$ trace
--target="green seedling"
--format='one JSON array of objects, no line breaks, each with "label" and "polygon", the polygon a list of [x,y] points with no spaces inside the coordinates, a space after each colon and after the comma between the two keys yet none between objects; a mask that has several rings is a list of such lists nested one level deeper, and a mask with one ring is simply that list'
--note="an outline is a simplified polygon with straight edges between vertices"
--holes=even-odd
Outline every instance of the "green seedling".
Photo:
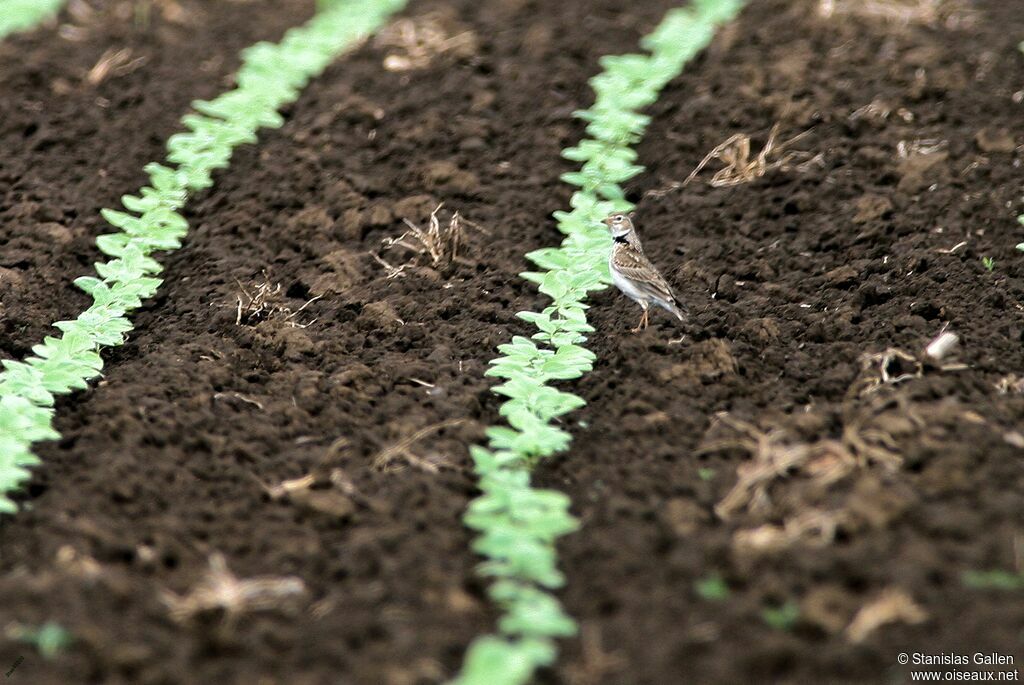
[{"label": "green seedling", "polygon": [[7,632],[8,638],[32,645],[40,655],[49,660],[59,656],[73,641],[70,633],[57,623],[50,621],[37,628],[32,628],[16,625],[12,626]]},{"label": "green seedling", "polygon": [[798,604],[791,600],[778,607],[766,607],[762,610],[761,615],[764,622],[774,629],[784,631],[791,631],[798,621],[800,613]]},{"label": "green seedling", "polygon": [[722,601],[728,599],[730,592],[728,586],[719,574],[712,574],[695,582],[695,590],[698,596],[703,599],[709,601]]},{"label": "green seedling", "polygon": [[529,337],[518,336],[499,348],[501,356],[491,361],[487,375],[503,380],[493,391],[506,399],[499,412],[507,423],[487,429],[488,446],[470,449],[483,494],[472,503],[463,521],[480,534],[473,548],[485,557],[479,573],[496,579],[489,596],[505,611],[499,622],[500,634],[481,637],[470,647],[456,685],[520,685],[529,681],[537,669],[552,664],[556,653],[554,638],[574,634],[575,625],[548,591],[565,583],[556,563],[555,540],[577,528],[565,495],[531,488],[530,469],[540,460],[568,450],[572,436],[558,424],[565,415],[585,405],[585,400],[552,384],[577,379],[592,369],[596,356],[583,346],[593,329],[586,316],[588,294],[611,284],[606,260],[611,241],[601,221],[607,214],[632,210],[621,184],[643,172],[632,146],[640,140],[651,118],[639,111],[655,102],[664,86],[710,41],[717,26],[737,15],[742,0],[695,0],[691,8],[671,10],[641,45],[649,53],[602,57],[603,72],[589,81],[597,97],[592,107],[575,115],[585,123],[590,138],[562,153],[581,167],[561,178],[578,189],[571,198],[571,211],[554,213],[560,231],[567,236],[560,247],[544,248],[525,255],[538,269],[521,274],[551,300],[543,311],[516,314],[537,330]]},{"label": "green seedling", "polygon": [[[255,141],[258,128],[282,126],[284,121],[277,110],[298,97],[299,90],[337,55],[380,27],[391,14],[404,6],[406,0],[324,0],[318,14],[304,26],[289,30],[280,44],[259,43],[243,51],[243,65],[235,78],[240,86],[210,101],[197,101],[181,122],[188,131],[171,136],[167,146],[169,166],[153,162],[145,167],[150,183],[137,194],[122,197],[123,210],[103,209],[103,218],[119,231],[96,238],[99,250],[113,259],[95,265],[98,277],[77,278],[74,283],[93,298],[93,304],[76,319],[53,324],[63,335],[45,339],[24,362],[4,361],[0,379],[0,515],[17,510],[9,495],[30,477],[26,468],[40,463],[30,450],[34,442],[60,438],[51,425],[54,396],[86,388],[103,370],[99,349],[122,344],[132,325],[127,317],[160,288],[162,266],[150,256],[155,252],[177,249],[188,231],[187,221],[180,213],[191,193],[212,186],[212,172],[227,166],[235,147]],[[9,12],[32,4],[42,8],[60,5],[52,0],[7,0],[0,15],[0,36],[9,24]],[[537,400],[550,412],[572,404],[564,399],[547,395]]]},{"label": "green seedling", "polygon": [[968,571],[963,574],[962,581],[965,586],[974,589],[990,589],[1010,591],[1024,590],[1024,573],[1015,573],[999,569],[986,571]]},{"label": "green seedling", "polygon": [[66,0],[4,0],[0,14],[0,39],[11,33],[30,29],[56,15]]},{"label": "green seedling", "polygon": [[983,265],[987,271],[992,272],[995,268],[995,261],[993,258],[986,256],[987,257],[982,257],[982,261]]},{"label": "green seedling", "polygon": [[712,468],[702,467],[697,470],[698,477],[703,481],[707,482],[713,480],[716,474],[716,470]]}]

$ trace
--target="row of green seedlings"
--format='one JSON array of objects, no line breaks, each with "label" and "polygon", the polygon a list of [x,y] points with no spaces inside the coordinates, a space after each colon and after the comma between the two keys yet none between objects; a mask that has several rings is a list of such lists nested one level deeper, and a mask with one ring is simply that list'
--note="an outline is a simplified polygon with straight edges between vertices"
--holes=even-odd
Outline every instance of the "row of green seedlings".
[{"label": "row of green seedlings", "polygon": [[188,131],[170,137],[167,147],[170,166],[153,162],[145,167],[151,185],[121,199],[125,211],[107,209],[101,212],[108,222],[120,231],[97,237],[97,248],[114,259],[95,265],[98,277],[80,277],[74,283],[93,298],[93,304],[75,319],[53,324],[63,333],[31,348],[33,354],[22,362],[4,360],[0,380],[0,513],[14,513],[17,507],[8,496],[29,477],[28,468],[40,462],[31,450],[34,442],[60,438],[52,425],[54,396],[86,388],[89,381],[99,376],[103,367],[100,349],[122,344],[132,325],[127,316],[158,291],[162,266],[150,255],[179,248],[189,226],[180,212],[190,195],[212,185],[212,171],[227,167],[235,147],[256,141],[256,131],[262,127],[277,128],[285,122],[277,110],[296,100],[302,88],[345,49],[358,43],[405,4],[405,0],[339,0],[321,3],[321,10],[306,25],[289,30],[279,44],[260,42],[243,51],[243,65],[237,75],[237,87],[212,100],[193,102],[194,111],[181,120]]},{"label": "row of green seedlings", "polygon": [[577,529],[577,520],[569,513],[570,501],[563,493],[531,488],[530,473],[536,462],[569,449],[571,434],[554,424],[563,416],[585,404],[582,398],[554,387],[552,383],[576,379],[591,370],[596,356],[582,345],[593,328],[587,323],[585,298],[611,283],[606,260],[611,241],[600,220],[612,213],[632,210],[620,185],[643,171],[634,149],[651,119],[640,111],[654,103],[663,87],[682,71],[683,66],[710,42],[717,26],[735,17],[742,0],[696,0],[691,8],[672,10],[641,44],[649,53],[605,57],[600,62],[605,71],[589,81],[597,96],[593,107],[575,114],[588,123],[586,131],[592,137],[562,152],[567,159],[583,163],[580,171],[565,174],[562,179],[580,189],[571,197],[572,212],[556,212],[559,230],[568,236],[560,247],[537,250],[526,256],[542,270],[521,274],[553,302],[542,311],[516,314],[539,330],[529,338],[520,336],[498,348],[502,356],[493,360],[487,375],[505,379],[492,390],[506,399],[499,412],[508,424],[488,428],[489,446],[470,449],[482,495],[472,502],[463,520],[468,527],[480,532],[473,549],[487,559],[478,569],[482,575],[496,579],[489,589],[490,598],[503,609],[498,634],[477,638],[467,654],[461,675],[454,681],[460,685],[513,685],[528,682],[538,668],[551,665],[556,657],[555,638],[573,636],[577,627],[551,593],[566,582],[556,563],[556,539]]},{"label": "row of green seedlings", "polygon": [[3,0],[0,4],[0,40],[12,33],[31,29],[56,15],[67,0]]}]

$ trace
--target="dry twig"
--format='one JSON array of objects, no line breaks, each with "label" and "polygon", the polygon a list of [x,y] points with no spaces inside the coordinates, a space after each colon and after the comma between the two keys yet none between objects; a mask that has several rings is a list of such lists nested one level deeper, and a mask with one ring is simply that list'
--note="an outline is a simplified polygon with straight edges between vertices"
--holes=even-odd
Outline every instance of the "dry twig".
[{"label": "dry twig", "polygon": [[146,62],[146,57],[142,56],[132,59],[132,48],[123,48],[119,50],[112,48],[108,48],[86,76],[86,82],[92,86],[96,86],[109,77],[120,77],[129,74],[142,66]]},{"label": "dry twig", "polygon": [[222,612],[229,626],[241,615],[248,612],[274,609],[284,606],[291,600],[306,595],[305,583],[298,577],[272,577],[266,576],[240,580],[229,571],[224,556],[218,552],[209,558],[209,569],[204,579],[190,592],[184,596],[165,590],[161,596],[162,602],[168,607],[171,617],[178,622],[185,622],[204,614]]},{"label": "dry twig", "polygon": [[833,542],[839,527],[848,520],[844,512],[831,512],[819,509],[812,509],[801,513],[785,521],[783,525],[766,524],[755,528],[736,532],[733,539],[733,545],[741,555],[757,555],[785,550],[797,544],[805,544],[815,547],[824,547]]},{"label": "dry twig", "polygon": [[854,643],[861,643],[883,625],[899,622],[918,624],[928,619],[928,615],[904,590],[897,588],[890,588],[885,590],[874,600],[859,610],[845,631],[847,639]]},{"label": "dry twig", "polygon": [[771,129],[764,148],[751,160],[751,139],[749,135],[741,133],[735,134],[709,152],[681,185],[686,186],[713,160],[718,159],[726,165],[714,174],[709,182],[712,187],[728,187],[750,182],[773,170],[787,170],[792,167],[803,173],[812,166],[823,162],[823,154],[813,155],[807,151],[785,151],[788,147],[807,135],[810,131],[805,131],[782,143],[776,143],[780,124],[776,123]]},{"label": "dry twig", "polygon": [[446,428],[457,426],[464,423],[465,419],[453,419],[429,425],[383,450],[374,458],[373,463],[374,468],[380,471],[398,470],[392,465],[398,460],[402,460],[411,465],[431,473],[436,473],[440,470],[437,462],[417,456],[411,449],[414,445],[425,438]]},{"label": "dry twig", "polygon": [[948,147],[948,141],[940,139],[916,139],[911,141],[901,140],[897,143],[897,156],[901,159],[908,159],[914,157],[927,156],[935,154],[944,150]]}]

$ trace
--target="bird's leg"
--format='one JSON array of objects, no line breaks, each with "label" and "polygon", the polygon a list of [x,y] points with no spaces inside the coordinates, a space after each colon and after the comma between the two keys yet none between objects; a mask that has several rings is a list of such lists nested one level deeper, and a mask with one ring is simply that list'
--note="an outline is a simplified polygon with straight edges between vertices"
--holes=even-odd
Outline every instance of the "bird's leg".
[{"label": "bird's leg", "polygon": [[637,326],[630,331],[633,333],[638,333],[643,330],[647,328],[648,324],[648,307],[642,305],[643,314],[640,321]]}]

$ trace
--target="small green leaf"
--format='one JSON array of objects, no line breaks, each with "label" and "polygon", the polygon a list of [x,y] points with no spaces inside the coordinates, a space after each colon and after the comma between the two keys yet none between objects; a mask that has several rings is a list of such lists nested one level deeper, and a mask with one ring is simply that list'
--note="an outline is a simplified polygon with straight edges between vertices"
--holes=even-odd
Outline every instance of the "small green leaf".
[{"label": "small green leaf", "polygon": [[965,586],[974,589],[990,589],[1008,591],[1024,590],[1024,573],[1013,573],[1002,570],[978,571],[972,570],[964,572],[961,580]]},{"label": "small green leaf", "polygon": [[777,607],[767,607],[762,610],[761,615],[763,620],[771,627],[777,630],[788,631],[794,627],[799,619],[800,612],[798,603],[792,601],[788,601],[782,605]]},{"label": "small green leaf", "polygon": [[699,580],[695,584],[695,590],[698,596],[705,600],[712,601],[721,601],[727,599],[730,593],[727,585],[720,575],[713,574]]}]

